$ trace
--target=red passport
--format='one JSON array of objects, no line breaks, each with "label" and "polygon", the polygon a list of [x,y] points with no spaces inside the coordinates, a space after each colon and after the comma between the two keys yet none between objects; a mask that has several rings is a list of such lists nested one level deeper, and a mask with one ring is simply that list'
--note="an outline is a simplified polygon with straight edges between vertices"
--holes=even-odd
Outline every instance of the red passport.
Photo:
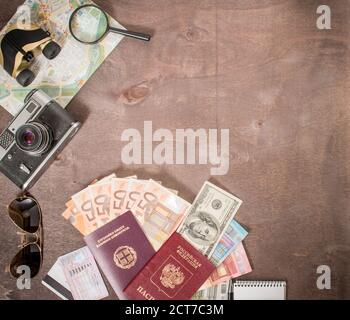
[{"label": "red passport", "polygon": [[127,299],[124,295],[123,291],[131,281],[140,271],[155,253],[155,251],[132,213],[130,211],[118,217],[90,234],[84,238],[85,242],[91,251],[101,269],[110,283],[115,292],[120,299]]},{"label": "red passport", "polygon": [[209,277],[216,268],[209,260],[185,240],[182,236],[175,232],[146,265],[142,270],[128,286],[125,291],[127,298],[137,300],[185,300],[190,299],[194,294]]}]

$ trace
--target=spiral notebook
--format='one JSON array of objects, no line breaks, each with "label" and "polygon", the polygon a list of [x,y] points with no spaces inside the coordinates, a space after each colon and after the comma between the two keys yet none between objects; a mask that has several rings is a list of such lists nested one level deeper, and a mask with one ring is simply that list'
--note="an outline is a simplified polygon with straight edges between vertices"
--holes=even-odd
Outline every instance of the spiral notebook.
[{"label": "spiral notebook", "polygon": [[286,300],[286,281],[236,281],[233,285],[233,299],[236,300]]}]

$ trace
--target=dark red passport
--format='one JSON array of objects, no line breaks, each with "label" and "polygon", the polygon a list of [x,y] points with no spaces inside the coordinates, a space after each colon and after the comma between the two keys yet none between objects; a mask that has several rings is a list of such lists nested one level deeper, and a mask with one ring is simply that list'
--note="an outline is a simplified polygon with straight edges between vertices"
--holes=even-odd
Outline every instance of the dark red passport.
[{"label": "dark red passport", "polygon": [[209,260],[191,245],[178,233],[174,233],[146,265],[130,284],[126,288],[125,293],[128,299],[141,300],[185,300],[190,299],[194,294],[209,277],[216,268]]},{"label": "dark red passport", "polygon": [[88,235],[84,239],[100,267],[117,295],[120,299],[126,299],[123,291],[131,281],[140,271],[155,253],[155,251],[132,213],[129,211],[115,219]]}]

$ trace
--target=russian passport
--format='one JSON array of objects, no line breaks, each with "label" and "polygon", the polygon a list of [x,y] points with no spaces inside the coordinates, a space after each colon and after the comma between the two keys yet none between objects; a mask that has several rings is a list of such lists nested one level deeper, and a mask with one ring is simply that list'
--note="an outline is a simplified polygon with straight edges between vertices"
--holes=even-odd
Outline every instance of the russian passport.
[{"label": "russian passport", "polygon": [[139,300],[185,300],[190,299],[194,294],[209,277],[216,268],[203,254],[196,249],[179,234],[175,232],[160,249],[149,261],[137,276],[131,282],[124,291],[125,295],[128,299]]},{"label": "russian passport", "polygon": [[84,238],[86,243],[119,299],[126,299],[123,292],[132,279],[138,274],[155,253],[155,251],[132,213],[129,211],[101,227]]}]

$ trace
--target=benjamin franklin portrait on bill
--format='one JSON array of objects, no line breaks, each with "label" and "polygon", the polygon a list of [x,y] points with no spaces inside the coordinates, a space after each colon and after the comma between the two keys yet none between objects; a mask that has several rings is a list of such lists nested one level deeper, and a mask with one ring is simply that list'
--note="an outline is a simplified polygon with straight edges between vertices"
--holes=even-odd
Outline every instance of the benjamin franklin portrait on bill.
[{"label": "benjamin franklin portrait on bill", "polygon": [[206,212],[200,211],[188,218],[184,226],[185,228],[184,232],[187,236],[191,238],[193,242],[198,244],[207,246],[211,244],[216,242],[219,236],[220,232],[220,225],[218,220],[212,215]]}]

